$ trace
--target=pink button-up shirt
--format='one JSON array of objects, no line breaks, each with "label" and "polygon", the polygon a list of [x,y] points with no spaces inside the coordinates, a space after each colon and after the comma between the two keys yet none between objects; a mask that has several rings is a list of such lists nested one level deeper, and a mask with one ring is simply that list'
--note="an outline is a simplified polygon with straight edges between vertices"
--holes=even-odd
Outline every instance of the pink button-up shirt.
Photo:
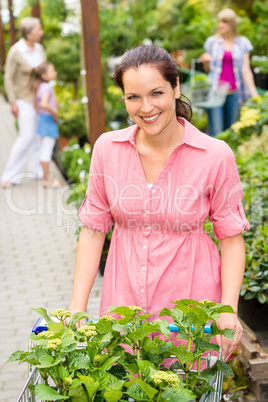
[{"label": "pink button-up shirt", "polygon": [[233,153],[225,142],[205,135],[184,119],[179,117],[179,122],[185,127],[182,143],[175,148],[163,169],[151,188],[148,187],[135,142],[135,137],[138,127],[135,125],[125,129],[104,134],[96,142],[91,162],[89,182],[86,196],[80,209],[80,219],[83,224],[95,230],[108,232],[115,223],[104,275],[101,308],[101,314],[105,313],[110,305],[137,305],[142,307],[146,313],[154,313],[153,320],[163,307],[173,308],[172,302],[184,298],[192,298],[197,300],[208,299],[219,302],[221,298],[220,257],[215,244],[203,230],[203,226],[208,216],[213,223],[215,233],[218,239],[223,239],[249,229],[249,224],[245,217],[242,205],[243,193]]}]

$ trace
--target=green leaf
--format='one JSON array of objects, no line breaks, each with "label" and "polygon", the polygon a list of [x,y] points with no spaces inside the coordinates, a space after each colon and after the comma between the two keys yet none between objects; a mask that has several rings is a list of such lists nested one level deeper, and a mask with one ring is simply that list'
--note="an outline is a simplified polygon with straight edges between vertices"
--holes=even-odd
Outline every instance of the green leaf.
[{"label": "green leaf", "polygon": [[189,322],[189,326],[194,326],[195,329],[194,332],[197,333],[201,327],[202,326],[208,321],[210,317],[209,316],[206,312],[201,309],[203,308],[192,307],[187,315],[188,320]]},{"label": "green leaf", "polygon": [[99,386],[98,390],[100,391],[104,389],[108,386],[109,379],[111,375],[110,374],[110,373],[105,372],[100,369],[93,372],[92,373],[92,377],[94,378],[95,382],[97,381],[99,382]]},{"label": "green leaf", "polygon": [[64,325],[62,321],[58,322],[51,322],[47,324],[49,330],[53,332],[54,334],[63,333],[64,327]]},{"label": "green leaf", "polygon": [[120,324],[116,323],[117,324],[113,324],[112,329],[114,331],[121,333],[121,332],[126,333],[124,332],[129,332],[129,330],[127,326],[125,325]]},{"label": "green leaf", "polygon": [[224,362],[220,360],[218,360],[216,364],[216,365],[218,369],[223,371],[225,375],[229,376],[233,374],[233,371],[229,365]]},{"label": "green leaf", "polygon": [[70,399],[68,396],[64,396],[59,394],[57,391],[46,385],[42,384],[38,384],[35,388],[35,394],[37,399],[49,401],[55,401],[59,400]]},{"label": "green leaf", "polygon": [[114,363],[118,361],[120,358],[120,356],[114,356],[109,358],[102,364],[101,369],[105,371],[106,371],[110,370]]},{"label": "green leaf", "polygon": [[138,315],[138,320],[141,321],[147,319],[153,315],[151,314],[144,314],[142,315]]},{"label": "green leaf", "polygon": [[191,391],[187,389],[178,387],[179,388],[168,388],[170,389],[165,388],[165,390],[161,396],[160,402],[161,401],[176,402],[186,402],[190,401],[195,400],[195,394]]},{"label": "green leaf", "polygon": [[76,350],[71,353],[69,359],[69,370],[72,371],[83,369],[88,369],[90,364],[89,360],[82,351],[80,351]]},{"label": "green leaf", "polygon": [[193,353],[187,351],[185,345],[183,344],[181,344],[177,347],[175,346],[171,348],[170,352],[176,356],[180,363],[182,365],[191,361],[193,361],[194,357]]},{"label": "green leaf", "polygon": [[5,363],[6,365],[6,363],[10,363],[20,360],[24,360],[29,354],[28,352],[24,352],[24,351],[19,350],[15,352],[14,352]]},{"label": "green leaf", "polygon": [[121,324],[125,326],[131,321],[131,318],[129,317],[126,317],[122,318],[118,320],[117,321],[118,324]]},{"label": "green leaf", "polygon": [[218,328],[215,322],[214,321],[211,325],[211,333],[208,337],[207,335],[207,339],[211,339],[212,338],[216,335],[225,335],[223,336],[227,337],[231,339],[234,339],[234,330],[230,329],[226,328],[228,329],[221,330]]},{"label": "green leaf", "polygon": [[[134,383],[138,385],[140,385],[139,386],[149,399],[153,399],[154,396],[157,392],[157,390],[152,387],[146,382],[140,379],[139,379],[132,377],[130,378],[133,380],[128,383],[125,383],[125,386],[128,387],[132,388],[132,384]],[[131,396],[129,393],[127,394]],[[140,400],[139,398],[138,400]],[[142,398],[141,400],[143,400]]]},{"label": "green leaf", "polygon": [[60,377],[62,380],[66,378],[67,377],[69,377],[69,371],[62,365],[61,364],[58,368],[58,372]]},{"label": "green leaf", "polygon": [[158,371],[155,367],[154,364],[149,361],[145,360],[138,360],[137,363],[140,369],[144,374],[145,377],[147,381],[151,381],[151,377]]},{"label": "green leaf", "polygon": [[160,313],[159,316],[159,317],[168,316],[172,317],[172,313],[170,309],[166,308],[163,308]]},{"label": "green leaf", "polygon": [[107,321],[103,319],[104,320],[100,320],[96,325],[96,328],[99,334],[104,334],[108,333],[112,331],[113,322],[109,321]]},{"label": "green leaf", "polygon": [[90,317],[87,313],[83,312],[79,312],[77,313],[68,321],[67,326],[68,327],[70,327],[74,325],[79,321],[85,318],[90,318]]},{"label": "green leaf", "polygon": [[148,335],[154,332],[159,332],[160,328],[160,327],[158,323],[154,324],[155,323],[151,324],[147,321],[145,321],[139,329],[128,334],[127,337],[136,343],[137,341],[141,341]]},{"label": "green leaf", "polygon": [[125,317],[131,318],[135,316],[136,314],[136,312],[129,307],[123,306],[120,307],[112,306],[108,309],[108,312],[116,313]]},{"label": "green leaf", "polygon": [[37,309],[32,308],[32,310],[34,310],[38,314],[43,317],[46,321],[48,323],[54,322],[51,317],[48,316],[47,311],[43,308],[35,308]]},{"label": "green leaf", "polygon": [[158,320],[154,320],[153,324],[157,324],[159,327],[158,332],[159,332],[165,336],[165,338],[167,338],[171,339],[170,332],[169,324],[166,320],[160,319],[156,319]]},{"label": "green leaf", "polygon": [[195,349],[193,353],[195,358],[202,355],[205,351],[209,351],[213,350],[215,351],[219,351],[219,346],[216,344],[205,341],[199,338],[194,339],[194,343]]},{"label": "green leaf", "polygon": [[221,314],[222,313],[231,313],[235,314],[235,313],[232,307],[228,305],[222,305],[218,303],[219,304],[219,308],[218,306],[216,310],[217,312],[217,313]]},{"label": "green leaf", "polygon": [[53,357],[48,355],[41,356],[39,360],[40,364],[36,364],[36,367],[39,368],[49,368],[57,366],[65,360],[65,358],[63,357],[59,357],[54,361]]},{"label": "green leaf", "polygon": [[132,398],[136,401],[149,401],[152,399],[148,397],[139,384],[132,382],[130,382],[125,384],[128,388],[129,385],[129,388],[127,392],[126,390],[126,394]]},{"label": "green leaf", "polygon": [[81,375],[77,376],[82,380],[86,388],[88,394],[89,400],[93,400],[92,399],[96,393],[98,389],[100,384],[98,381],[93,381],[95,380],[91,377]]},{"label": "green leaf", "polygon": [[104,394],[105,400],[108,402],[118,402],[121,398],[123,395],[123,394],[120,390],[116,389],[106,388],[106,390]]},{"label": "green leaf", "polygon": [[257,298],[258,302],[262,304],[266,303],[266,295],[265,297],[264,293],[258,293]]},{"label": "green leaf", "polygon": [[50,355],[44,355],[39,358],[40,365],[36,365],[36,367],[41,368],[43,368],[52,367],[54,362],[54,358]]},{"label": "green leaf", "polygon": [[108,374],[108,388],[112,389],[116,389],[121,390],[124,385],[124,382],[119,379],[113,375],[109,373]]},{"label": "green leaf", "polygon": [[71,397],[71,401],[74,402],[88,402],[89,400],[86,391],[82,386],[77,386],[79,387],[71,388],[70,387],[69,393],[69,397]]}]

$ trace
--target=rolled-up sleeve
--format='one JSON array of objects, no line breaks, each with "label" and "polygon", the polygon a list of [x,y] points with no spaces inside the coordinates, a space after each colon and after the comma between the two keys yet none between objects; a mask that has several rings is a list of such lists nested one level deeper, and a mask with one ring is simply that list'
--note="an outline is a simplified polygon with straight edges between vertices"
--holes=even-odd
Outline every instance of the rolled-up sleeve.
[{"label": "rolled-up sleeve", "polygon": [[79,211],[79,217],[82,224],[94,230],[102,232],[109,232],[113,223],[113,219],[106,193],[103,166],[103,161],[101,153],[101,142],[98,140],[95,144],[91,161],[87,191],[84,199]]},{"label": "rolled-up sleeve", "polygon": [[217,164],[217,170],[215,178],[215,182],[211,194],[209,219],[213,224],[215,234],[218,239],[222,239],[233,236],[242,232],[245,230],[249,230],[250,226],[246,218],[242,204],[243,192],[236,164],[234,155],[230,148],[225,144],[226,146],[224,150],[224,156]]}]

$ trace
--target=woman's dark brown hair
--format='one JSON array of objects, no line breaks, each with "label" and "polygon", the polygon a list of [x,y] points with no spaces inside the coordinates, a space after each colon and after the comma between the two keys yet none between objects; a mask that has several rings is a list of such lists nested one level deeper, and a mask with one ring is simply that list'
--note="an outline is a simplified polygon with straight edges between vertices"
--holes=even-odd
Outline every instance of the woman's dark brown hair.
[{"label": "woman's dark brown hair", "polygon": [[[152,45],[142,45],[127,51],[123,57],[121,62],[114,74],[114,80],[124,93],[123,76],[125,72],[132,68],[137,69],[142,65],[149,65],[155,67],[160,73],[164,79],[170,83],[173,90],[177,85],[177,78],[179,75],[180,68],[176,61],[169,54],[165,49]],[[183,117],[190,122],[192,118],[192,110],[190,104],[180,98],[176,100],[176,117]]]}]

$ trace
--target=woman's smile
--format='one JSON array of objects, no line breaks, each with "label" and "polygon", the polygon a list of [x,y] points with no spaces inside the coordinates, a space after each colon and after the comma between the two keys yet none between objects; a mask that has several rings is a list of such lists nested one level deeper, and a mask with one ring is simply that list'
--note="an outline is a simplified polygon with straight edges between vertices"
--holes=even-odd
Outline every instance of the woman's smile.
[{"label": "woman's smile", "polygon": [[162,112],[151,116],[140,116],[143,121],[147,124],[152,124],[156,122],[159,118],[162,113]]}]

